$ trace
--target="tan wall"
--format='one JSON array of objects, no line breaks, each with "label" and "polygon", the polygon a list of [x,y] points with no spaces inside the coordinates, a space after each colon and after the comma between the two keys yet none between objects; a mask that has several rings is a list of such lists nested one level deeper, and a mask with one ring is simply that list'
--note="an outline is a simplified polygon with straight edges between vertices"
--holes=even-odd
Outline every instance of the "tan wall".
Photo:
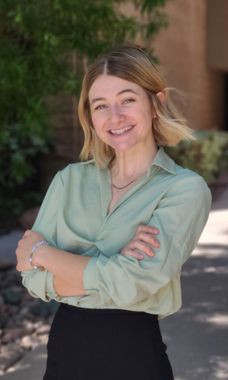
[{"label": "tan wall", "polygon": [[168,84],[184,91],[187,97],[185,103],[186,103],[182,108],[191,126],[196,129],[222,128],[223,120],[223,77],[222,73],[214,71],[208,66],[207,59],[207,49],[206,45],[207,35],[207,0],[173,0],[168,2],[166,8],[169,18],[169,25],[166,30],[162,30],[153,43],[156,53],[160,60],[160,67],[168,80]]}]

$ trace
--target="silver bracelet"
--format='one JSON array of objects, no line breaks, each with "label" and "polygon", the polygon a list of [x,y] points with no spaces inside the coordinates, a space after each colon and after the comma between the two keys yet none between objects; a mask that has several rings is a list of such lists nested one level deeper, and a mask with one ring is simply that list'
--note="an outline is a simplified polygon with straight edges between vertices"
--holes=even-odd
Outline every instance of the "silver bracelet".
[{"label": "silver bracelet", "polygon": [[44,270],[44,268],[40,266],[37,266],[33,265],[33,256],[39,246],[40,247],[42,245],[48,245],[48,242],[45,240],[41,240],[37,242],[32,246],[32,248],[29,258],[29,262],[30,264],[33,268],[34,269]]}]

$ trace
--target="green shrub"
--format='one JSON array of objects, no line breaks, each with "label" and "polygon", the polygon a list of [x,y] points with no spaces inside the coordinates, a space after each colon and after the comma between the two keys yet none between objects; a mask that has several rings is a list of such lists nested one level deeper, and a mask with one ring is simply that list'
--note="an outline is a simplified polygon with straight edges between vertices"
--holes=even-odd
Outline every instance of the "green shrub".
[{"label": "green shrub", "polygon": [[1,208],[0,221],[4,220],[5,217],[14,217],[20,215],[24,208],[29,207],[37,203],[40,199],[39,184],[36,183],[37,173],[39,166],[39,157],[41,153],[45,153],[49,149],[47,136],[40,137],[37,135],[33,135],[19,124],[13,124],[1,126],[0,141],[0,198]]},{"label": "green shrub", "polygon": [[187,168],[191,169],[203,176],[206,181],[210,184],[214,182],[221,172],[223,170],[228,169],[228,133],[222,131],[212,130],[210,131],[204,131],[196,132],[195,135],[197,139],[196,141],[186,142],[182,142],[175,147],[166,148],[167,153],[180,165]]}]

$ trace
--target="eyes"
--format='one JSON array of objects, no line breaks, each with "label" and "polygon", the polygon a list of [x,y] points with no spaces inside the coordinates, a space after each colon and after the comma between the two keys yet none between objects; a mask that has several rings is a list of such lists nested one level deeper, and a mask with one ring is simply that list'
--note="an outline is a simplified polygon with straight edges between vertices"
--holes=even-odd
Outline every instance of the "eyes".
[{"label": "eyes", "polygon": [[[103,103],[99,104],[93,108],[93,111],[99,111],[108,110],[109,106],[107,103]],[[123,99],[120,103],[121,106],[129,105],[129,104],[134,102],[137,100],[133,98],[125,98],[127,99]]]}]

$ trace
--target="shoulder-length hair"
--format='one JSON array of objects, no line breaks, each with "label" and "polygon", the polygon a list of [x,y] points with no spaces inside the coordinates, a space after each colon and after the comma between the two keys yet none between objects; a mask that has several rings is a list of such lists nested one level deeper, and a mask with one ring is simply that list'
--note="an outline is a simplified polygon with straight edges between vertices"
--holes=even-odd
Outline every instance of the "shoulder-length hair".
[{"label": "shoulder-length hair", "polygon": [[[161,146],[174,146],[184,139],[190,140],[194,139],[193,134],[193,130],[189,128],[186,121],[176,108],[170,98],[170,88],[166,87],[166,82],[157,68],[154,64],[150,55],[146,50],[134,45],[118,48],[100,56],[90,65],[85,74],[82,85],[78,108],[79,119],[84,132],[84,144],[80,154],[80,159],[84,161],[93,158],[100,169],[106,167],[108,162],[115,156],[115,152],[113,148],[104,143],[97,135],[93,127],[91,117],[89,99],[89,91],[96,78],[103,74],[112,75],[132,82],[142,87],[147,93],[157,117],[152,119],[152,127],[153,135],[157,144]],[[159,92],[163,92],[166,97],[162,102],[156,94]]]}]

